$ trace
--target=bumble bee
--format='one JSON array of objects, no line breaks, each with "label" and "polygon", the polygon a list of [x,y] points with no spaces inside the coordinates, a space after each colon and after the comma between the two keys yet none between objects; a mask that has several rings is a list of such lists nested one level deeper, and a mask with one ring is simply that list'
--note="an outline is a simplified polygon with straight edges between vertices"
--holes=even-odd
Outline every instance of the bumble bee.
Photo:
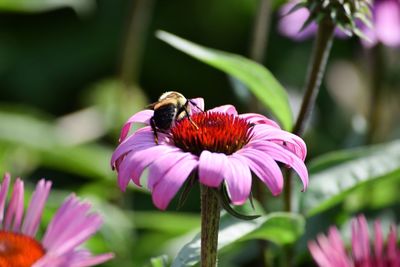
[{"label": "bumble bee", "polygon": [[155,143],[158,144],[158,138],[157,131],[166,133],[174,124],[175,122],[187,117],[193,126],[198,130],[198,126],[191,120],[190,115],[190,108],[189,103],[196,107],[202,111],[194,102],[185,98],[181,93],[173,91],[169,91],[164,93],[159,97],[158,101],[149,105],[148,108],[153,109],[154,111],[154,115],[150,120],[150,124],[153,130]]}]

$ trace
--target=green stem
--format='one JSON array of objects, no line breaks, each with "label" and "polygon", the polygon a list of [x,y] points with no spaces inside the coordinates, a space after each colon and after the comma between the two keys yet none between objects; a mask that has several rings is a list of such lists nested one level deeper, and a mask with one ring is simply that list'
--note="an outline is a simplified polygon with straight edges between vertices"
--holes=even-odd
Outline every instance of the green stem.
[{"label": "green stem", "polygon": [[217,262],[217,255],[218,235],[220,215],[220,206],[219,201],[216,195],[213,191],[214,189],[208,187],[200,184],[201,188],[201,267],[215,267]]},{"label": "green stem", "polygon": [[[309,67],[307,80],[305,93],[297,121],[292,132],[297,135],[301,136],[309,119],[314,106],[325,70],[327,61],[330,53],[333,40],[333,35],[335,26],[331,21],[327,20],[325,21],[321,21],[318,27],[318,30],[314,45],[312,58]],[[285,210],[290,212],[292,208],[291,205],[291,171],[286,172],[287,182],[284,193]]]},{"label": "green stem", "polygon": [[326,64],[330,53],[333,40],[334,25],[328,21],[327,22],[323,22],[319,25],[317,34],[316,39],[314,44],[312,60],[309,69],[306,87],[306,91],[303,100],[301,108],[296,123],[292,132],[298,135],[302,135],[304,131],[306,124],[309,119],[315,103],[326,67]]}]

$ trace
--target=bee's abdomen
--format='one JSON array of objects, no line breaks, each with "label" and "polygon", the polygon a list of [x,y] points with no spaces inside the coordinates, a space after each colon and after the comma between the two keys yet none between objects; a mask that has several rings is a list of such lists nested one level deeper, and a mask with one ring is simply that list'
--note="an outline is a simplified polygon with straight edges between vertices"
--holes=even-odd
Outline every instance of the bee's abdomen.
[{"label": "bee's abdomen", "polygon": [[176,107],[172,104],[167,104],[161,106],[154,110],[154,114],[153,116],[155,123],[158,128],[162,130],[166,130],[170,129],[176,115]]}]

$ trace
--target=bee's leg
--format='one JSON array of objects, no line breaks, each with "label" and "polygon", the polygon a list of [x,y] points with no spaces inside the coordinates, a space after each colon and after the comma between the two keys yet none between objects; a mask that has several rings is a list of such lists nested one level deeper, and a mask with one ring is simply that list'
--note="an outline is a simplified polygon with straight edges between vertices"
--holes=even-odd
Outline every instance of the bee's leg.
[{"label": "bee's leg", "polygon": [[192,125],[198,130],[199,128],[196,123],[192,120],[187,109],[185,108],[183,108],[184,112],[185,112],[186,116]]},{"label": "bee's leg", "polygon": [[157,145],[158,145],[158,139],[157,130],[153,116],[150,120],[150,124],[153,131],[154,136],[154,140]]}]

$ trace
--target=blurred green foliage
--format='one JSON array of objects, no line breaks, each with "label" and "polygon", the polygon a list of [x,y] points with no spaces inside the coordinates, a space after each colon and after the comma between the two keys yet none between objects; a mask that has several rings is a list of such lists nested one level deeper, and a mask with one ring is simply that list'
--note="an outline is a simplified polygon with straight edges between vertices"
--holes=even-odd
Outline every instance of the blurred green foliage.
[{"label": "blurred green foliage", "polygon": [[[275,11],[283,1],[274,1],[270,35],[264,65],[287,91],[280,103],[290,103],[290,107],[266,109],[255,104],[246,94],[237,94],[226,74],[216,70],[171,48],[155,37],[156,30],[162,29],[200,45],[247,57],[249,49],[254,17],[258,6],[258,1],[225,0],[117,1],[54,1],[16,1],[0,0],[0,172],[9,171],[15,176],[22,176],[28,183],[28,189],[32,190],[33,183],[42,177],[53,180],[53,189],[43,221],[48,222],[57,207],[71,190],[92,202],[95,210],[103,214],[105,224],[101,231],[86,245],[96,252],[114,251],[117,257],[103,266],[168,266],[186,243],[193,239],[199,226],[199,212],[198,192],[193,189],[185,206],[178,212],[160,212],[154,208],[146,189],[129,188],[124,194],[117,188],[116,177],[109,165],[111,154],[116,145],[121,124],[135,112],[142,109],[166,90],[178,90],[188,97],[204,97],[208,108],[227,103],[234,104],[240,112],[270,112],[283,120],[287,128],[291,118],[290,109],[297,113],[312,45],[312,40],[296,43],[280,36],[276,29],[278,17]],[[273,214],[262,217],[266,222],[253,225],[252,233],[238,232],[239,238],[228,240],[221,252],[221,266],[253,266],[258,244],[243,236],[272,241],[269,246],[271,252],[266,257],[270,263],[281,263],[283,245],[295,242],[304,231],[304,235],[297,244],[298,266],[309,266],[310,259],[306,252],[306,242],[335,222],[342,226],[354,213],[365,212],[372,218],[383,214],[398,221],[400,202],[397,192],[400,184],[398,142],[400,132],[399,113],[400,60],[399,50],[385,49],[382,56],[386,65],[381,91],[381,102],[377,109],[381,117],[378,126],[373,132],[373,141],[385,144],[373,146],[367,140],[369,115],[358,94],[370,96],[370,50],[361,49],[360,43],[355,39],[335,41],[328,68],[327,78],[319,96],[313,119],[305,137],[309,151],[308,156],[311,178],[309,191],[301,193],[299,207],[306,220],[305,226],[302,215]],[[125,59],[128,64],[137,64],[134,74],[124,79],[122,67]],[[135,22],[144,29],[137,31],[130,26],[135,9],[140,7],[142,16]],[[137,61],[124,58],[124,47],[138,49]],[[335,68],[339,63],[339,68],[345,66],[348,76],[338,76]],[[241,223],[224,214],[228,224]],[[269,224],[268,218],[279,216],[277,224]],[[269,204],[282,201],[268,196]],[[339,96],[337,88],[347,88]],[[351,109],[344,100],[351,98]],[[255,94],[262,98],[267,91]],[[247,85],[255,82],[249,78]],[[263,99],[262,103],[274,103]],[[348,150],[362,145],[366,147]],[[240,58],[246,65],[250,62]],[[272,211],[278,210],[273,204]],[[169,210],[175,207],[173,202]]]}]

